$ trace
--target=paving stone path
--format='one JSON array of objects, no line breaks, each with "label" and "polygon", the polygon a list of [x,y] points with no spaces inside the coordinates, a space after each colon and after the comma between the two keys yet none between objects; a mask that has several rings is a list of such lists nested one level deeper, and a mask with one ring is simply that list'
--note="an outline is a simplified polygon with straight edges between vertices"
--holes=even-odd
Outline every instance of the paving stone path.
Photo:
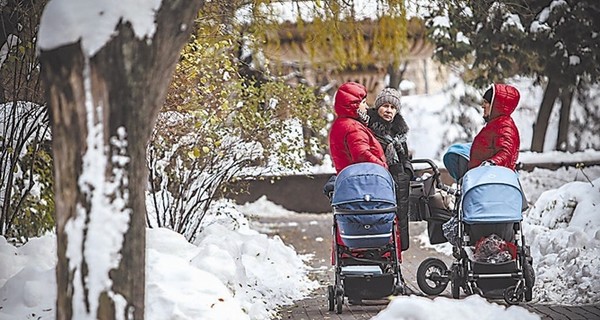
[{"label": "paving stone path", "polygon": [[[271,235],[278,235],[287,244],[293,246],[298,253],[312,256],[310,263],[312,270],[310,276],[321,284],[320,288],[314,291],[311,296],[295,304],[280,311],[278,316],[282,319],[295,320],[339,319],[350,320],[372,318],[387,306],[388,300],[374,301],[369,301],[359,305],[348,305],[346,300],[341,314],[328,311],[327,300],[327,285],[332,283],[333,270],[330,264],[331,250],[331,234],[332,218],[330,214],[297,214],[292,216],[280,217],[261,217],[253,220],[254,228]],[[420,262],[429,257],[438,257],[450,265],[452,258],[430,249],[422,248],[415,236],[421,234],[424,229],[424,225],[420,223],[411,223],[410,230],[412,242],[409,249],[403,253],[402,273],[409,287],[421,295],[416,280],[416,271]],[[577,319],[594,320],[600,320],[600,304],[581,306],[569,306],[538,304],[534,302],[520,305],[541,316],[542,320],[573,320]],[[450,297],[449,286],[441,296]],[[504,301],[496,301],[503,305]]]}]

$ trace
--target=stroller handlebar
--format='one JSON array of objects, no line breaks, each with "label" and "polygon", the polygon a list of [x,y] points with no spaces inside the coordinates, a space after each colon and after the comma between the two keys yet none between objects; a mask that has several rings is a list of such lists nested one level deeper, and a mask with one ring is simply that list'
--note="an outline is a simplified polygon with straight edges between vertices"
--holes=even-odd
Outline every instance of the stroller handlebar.
[{"label": "stroller handlebar", "polygon": [[433,177],[435,180],[437,186],[441,185],[442,183],[440,179],[440,175],[441,175],[438,167],[432,160],[428,159],[413,159],[412,158],[411,163],[415,164],[418,163],[425,164],[430,168],[427,168],[433,171]]},{"label": "stroller handlebar", "polygon": [[414,164],[415,163],[421,163],[428,164],[430,168],[435,172],[433,173],[439,174],[439,170],[438,167],[432,160],[428,159],[413,159],[409,161]]},{"label": "stroller handlebar", "polygon": [[441,175],[438,167],[432,160],[428,159],[413,159],[412,158],[411,163],[417,163],[426,164],[433,172],[433,178],[435,179],[436,187],[452,195],[456,196],[460,196],[460,190],[452,188],[452,187],[447,185],[442,182],[440,177]]}]

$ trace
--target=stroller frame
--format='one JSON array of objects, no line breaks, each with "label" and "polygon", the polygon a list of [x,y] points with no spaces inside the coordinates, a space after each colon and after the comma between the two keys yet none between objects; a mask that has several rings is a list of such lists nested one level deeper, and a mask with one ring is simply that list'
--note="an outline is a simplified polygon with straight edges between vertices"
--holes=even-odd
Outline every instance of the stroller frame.
[{"label": "stroller frame", "polygon": [[[405,285],[400,266],[401,258],[398,253],[396,208],[393,180],[389,177],[392,182],[393,203],[388,201],[386,207],[376,208],[349,208],[332,204],[333,213],[332,236],[333,234],[332,255],[335,274],[334,283],[328,286],[328,303],[329,311],[334,311],[338,314],[342,313],[342,308],[345,296],[349,301],[382,299],[391,295],[397,295],[405,292]],[[391,229],[384,232],[372,233],[368,230],[362,235],[350,235],[349,231],[344,234],[340,228],[343,219],[355,219],[360,220],[362,215],[367,219],[382,216],[386,217],[385,229],[391,225]],[[386,169],[378,165],[361,163],[360,165],[373,169],[383,175],[389,175]],[[364,225],[364,229],[370,229],[371,227],[368,223]],[[335,195],[329,198],[335,203]],[[372,230],[376,230],[377,226],[373,223]],[[367,194],[367,204],[371,200]],[[389,220],[390,215],[394,217]]]},{"label": "stroller frame", "polygon": [[[440,295],[450,283],[452,297],[458,300],[461,288],[467,295],[478,294],[487,298],[503,298],[508,304],[517,304],[523,301],[532,301],[532,289],[535,279],[529,247],[525,243],[525,238],[523,234],[521,221],[494,223],[498,225],[510,226],[513,237],[512,241],[517,249],[517,258],[505,263],[495,264],[478,262],[473,259],[470,247],[478,239],[472,239],[469,231],[483,224],[467,224],[464,220],[464,213],[462,199],[462,180],[459,180],[457,190],[443,184],[440,179],[438,167],[428,161],[422,161],[430,164],[431,170],[435,171],[436,187],[455,196],[455,205],[452,211],[458,220],[458,240],[453,246],[453,256],[455,260],[449,269],[444,262],[436,258],[425,259],[420,265],[417,272],[417,281],[421,290],[428,295]],[[493,287],[508,284],[500,296],[497,292],[501,289]]]},{"label": "stroller frame", "polygon": [[[485,297],[494,298],[502,297],[508,304],[517,304],[523,301],[532,301],[533,281],[528,278],[533,276],[532,259],[522,231],[522,221],[505,224],[512,224],[512,230],[514,234],[513,242],[517,249],[517,258],[509,262],[498,264],[487,264],[473,260],[470,248],[477,239],[471,239],[471,235],[464,226],[468,225],[464,220],[461,197],[457,197],[458,219],[458,231],[459,237],[457,245],[453,246],[453,255],[455,259],[450,270],[450,281],[452,298],[459,299],[461,287],[467,295],[478,294]],[[481,287],[492,286],[501,283],[511,283],[503,291],[501,297],[494,293],[494,289],[488,290]],[[470,224],[470,228],[477,227],[477,224]]]}]

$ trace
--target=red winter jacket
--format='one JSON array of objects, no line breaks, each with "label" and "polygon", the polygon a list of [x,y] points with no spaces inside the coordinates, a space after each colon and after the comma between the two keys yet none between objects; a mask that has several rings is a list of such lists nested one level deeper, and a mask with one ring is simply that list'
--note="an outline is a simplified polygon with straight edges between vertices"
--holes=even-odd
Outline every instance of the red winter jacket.
[{"label": "red winter jacket", "polygon": [[511,116],[518,104],[520,97],[520,93],[515,87],[504,84],[494,84],[491,104],[492,106],[488,122],[484,128],[477,134],[472,144],[470,154],[469,169],[479,166],[484,161],[490,161],[497,165],[506,167],[514,171],[520,146],[519,132]]},{"label": "red winter jacket", "polygon": [[366,97],[367,92],[364,86],[360,84],[352,82],[348,82],[340,86],[335,96],[334,109],[337,116],[332,124],[329,135],[329,143],[330,153],[337,173],[351,164],[363,162],[371,162],[379,164],[387,168],[384,152],[381,146],[373,134],[367,126],[358,120],[358,115],[357,111],[361,102]]}]

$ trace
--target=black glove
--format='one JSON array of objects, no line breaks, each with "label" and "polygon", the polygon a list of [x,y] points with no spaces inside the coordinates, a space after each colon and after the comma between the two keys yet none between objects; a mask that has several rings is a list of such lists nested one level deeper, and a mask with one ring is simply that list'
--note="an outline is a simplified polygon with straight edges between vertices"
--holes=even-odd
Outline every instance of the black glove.
[{"label": "black glove", "polygon": [[324,194],[329,198],[331,198],[331,196],[334,190],[335,182],[337,176],[335,175],[334,175],[330,177],[324,186],[323,191]]}]

